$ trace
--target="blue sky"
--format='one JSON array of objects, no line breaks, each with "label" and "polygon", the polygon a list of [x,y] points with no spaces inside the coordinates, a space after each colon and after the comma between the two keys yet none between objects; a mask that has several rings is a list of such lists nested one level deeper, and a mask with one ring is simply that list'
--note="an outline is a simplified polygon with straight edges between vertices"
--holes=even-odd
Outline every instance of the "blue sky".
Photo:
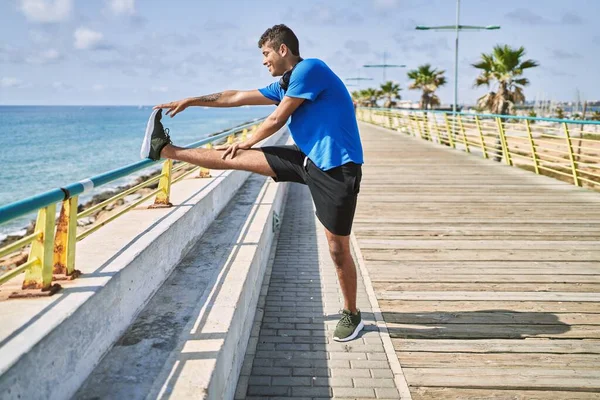
[{"label": "blue sky", "polygon": [[[174,0],[168,1],[142,0],[3,0],[0,4],[0,35],[0,104],[31,104],[52,105],[75,104],[152,104],[229,89],[254,89],[270,83],[273,79],[262,64],[257,40],[265,29],[277,23],[286,23],[299,37],[302,56],[322,58],[342,79],[358,76],[375,78],[372,82],[362,83],[361,88],[381,83],[383,71],[360,68],[365,63],[382,63],[384,50],[389,63],[406,64],[408,69],[388,69],[387,77],[401,84],[403,99],[419,99],[419,92],[407,90],[406,71],[427,62],[446,71],[449,84],[438,92],[444,104],[452,101],[454,38],[451,32],[415,31],[418,24],[441,25],[453,24],[455,19],[455,0],[242,0]],[[469,65],[497,44],[524,45],[528,56],[542,65],[526,73],[532,84],[526,91],[527,99],[541,98],[574,101],[579,89],[581,100],[600,100],[600,79],[596,69],[600,62],[600,29],[594,20],[600,13],[600,0],[582,0],[570,2],[554,0],[461,0],[461,23],[473,25],[502,25],[501,31],[461,32],[459,60],[459,101],[471,103],[486,91],[472,87],[477,71]]]}]

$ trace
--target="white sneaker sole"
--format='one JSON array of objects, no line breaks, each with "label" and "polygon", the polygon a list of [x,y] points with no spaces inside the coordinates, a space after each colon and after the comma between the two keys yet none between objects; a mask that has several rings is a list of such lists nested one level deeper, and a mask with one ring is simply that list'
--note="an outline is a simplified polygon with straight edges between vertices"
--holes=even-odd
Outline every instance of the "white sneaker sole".
[{"label": "white sneaker sole", "polygon": [[362,329],[364,328],[364,324],[362,320],[361,321],[357,327],[355,329],[352,334],[345,338],[339,338],[334,336],[333,339],[336,341],[340,342],[344,342],[352,340],[357,337],[357,336]]},{"label": "white sneaker sole", "polygon": [[157,109],[152,112],[147,124],[145,135],[140,151],[140,158],[145,159],[149,158],[149,154],[151,145],[151,139],[154,128],[155,117],[159,110]]}]

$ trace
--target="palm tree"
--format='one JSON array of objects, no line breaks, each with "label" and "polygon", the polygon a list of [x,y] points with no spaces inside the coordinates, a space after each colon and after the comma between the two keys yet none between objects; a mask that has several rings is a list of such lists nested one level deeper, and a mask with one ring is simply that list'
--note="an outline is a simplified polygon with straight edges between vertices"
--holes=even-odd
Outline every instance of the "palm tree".
[{"label": "palm tree", "polygon": [[358,105],[363,106],[371,106],[371,100],[370,95],[366,93],[366,90],[358,90],[352,92],[352,98],[356,101]]},{"label": "palm tree", "polygon": [[[529,79],[522,77],[524,70],[535,67],[539,65],[536,61],[529,59],[521,61],[525,54],[525,50],[522,46],[516,49],[506,45],[496,45],[490,54],[482,53],[480,61],[471,66],[481,70],[480,74],[476,79],[475,84],[476,88],[484,85],[489,88],[493,85],[497,85],[496,91],[492,90],[488,93],[478,99],[477,103],[479,107],[494,114],[506,115],[512,113],[514,105],[525,101],[525,97],[523,91],[523,87],[529,85]],[[496,141],[496,152],[495,161],[501,161],[501,142],[499,136]]]},{"label": "palm tree", "polygon": [[556,111],[556,118],[559,119],[563,119],[565,118],[564,111],[561,107],[557,107],[555,111]]},{"label": "palm tree", "polygon": [[524,47],[514,49],[507,45],[497,45],[490,54],[483,53],[479,62],[471,65],[474,67],[482,70],[475,82],[476,87],[485,85],[490,88],[494,83],[498,85],[496,92],[492,90],[490,92],[478,99],[478,104],[484,109],[494,114],[506,115],[511,112],[515,104],[523,103],[525,99],[523,92],[523,87],[529,85],[529,79],[522,77],[525,69],[532,68],[540,65],[535,61],[530,59],[522,61],[525,51]]},{"label": "palm tree", "polygon": [[440,105],[440,100],[438,96],[434,94],[438,87],[440,87],[446,84],[446,79],[444,76],[445,71],[443,70],[431,69],[431,64],[425,64],[420,66],[416,70],[412,70],[407,73],[409,78],[415,81],[409,86],[409,89],[414,90],[420,89],[422,92],[420,108],[425,109],[432,108],[430,107]]},{"label": "palm tree", "polygon": [[596,121],[600,121],[600,111],[594,111],[594,112],[591,117],[591,120]]},{"label": "palm tree", "polygon": [[355,100],[358,105],[363,106],[364,104],[364,98],[362,92],[363,91],[356,90],[351,93],[352,99]]},{"label": "palm tree", "polygon": [[379,91],[373,88],[368,88],[361,91],[365,99],[365,104],[369,107],[375,107],[376,105],[377,100],[379,97]]},{"label": "palm tree", "polygon": [[396,105],[396,102],[393,100],[400,100],[401,98],[399,93],[401,90],[400,85],[392,81],[388,81],[380,86],[379,94],[378,92],[379,97],[385,100],[383,108],[390,108]]}]

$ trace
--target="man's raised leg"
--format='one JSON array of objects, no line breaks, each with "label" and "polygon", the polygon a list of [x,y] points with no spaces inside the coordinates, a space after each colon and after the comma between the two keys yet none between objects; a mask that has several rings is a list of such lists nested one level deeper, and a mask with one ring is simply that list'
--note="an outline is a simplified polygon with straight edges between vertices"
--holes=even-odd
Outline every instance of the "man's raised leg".
[{"label": "man's raised leg", "polygon": [[264,154],[260,149],[238,150],[233,159],[227,158],[222,160],[223,151],[211,149],[196,148],[192,149],[179,147],[168,144],[161,150],[161,157],[190,163],[204,168],[220,170],[230,169],[235,170],[243,170],[257,173],[266,176],[275,177],[275,173],[269,165]]}]

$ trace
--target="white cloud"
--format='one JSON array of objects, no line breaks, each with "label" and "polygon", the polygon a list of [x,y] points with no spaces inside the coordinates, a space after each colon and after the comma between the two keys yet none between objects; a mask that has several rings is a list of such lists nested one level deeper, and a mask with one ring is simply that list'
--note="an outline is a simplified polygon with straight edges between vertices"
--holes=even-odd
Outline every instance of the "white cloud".
[{"label": "white cloud", "polygon": [[103,38],[103,34],[89,29],[87,28],[81,27],[76,30],[74,34],[75,40],[75,47],[81,50],[98,48]]},{"label": "white cloud", "polygon": [[104,85],[98,84],[96,84],[92,86],[92,90],[97,91],[103,91],[105,89]]},{"label": "white cloud", "polygon": [[112,12],[116,15],[135,15],[135,0],[109,0],[109,7]]},{"label": "white cloud", "polygon": [[61,60],[63,57],[61,53],[54,49],[50,49],[37,53],[28,55],[25,60],[27,63],[34,64],[47,64],[55,62]]},{"label": "white cloud", "polygon": [[0,87],[7,88],[21,86],[23,82],[20,80],[16,78],[9,77],[5,77],[0,79]]},{"label": "white cloud", "polygon": [[55,23],[64,21],[70,18],[73,7],[73,0],[19,0],[21,10],[29,22],[44,23]]},{"label": "white cloud", "polygon": [[168,91],[169,90],[168,87],[164,86],[153,86],[151,89],[151,91],[156,92],[161,92],[163,93]]}]

